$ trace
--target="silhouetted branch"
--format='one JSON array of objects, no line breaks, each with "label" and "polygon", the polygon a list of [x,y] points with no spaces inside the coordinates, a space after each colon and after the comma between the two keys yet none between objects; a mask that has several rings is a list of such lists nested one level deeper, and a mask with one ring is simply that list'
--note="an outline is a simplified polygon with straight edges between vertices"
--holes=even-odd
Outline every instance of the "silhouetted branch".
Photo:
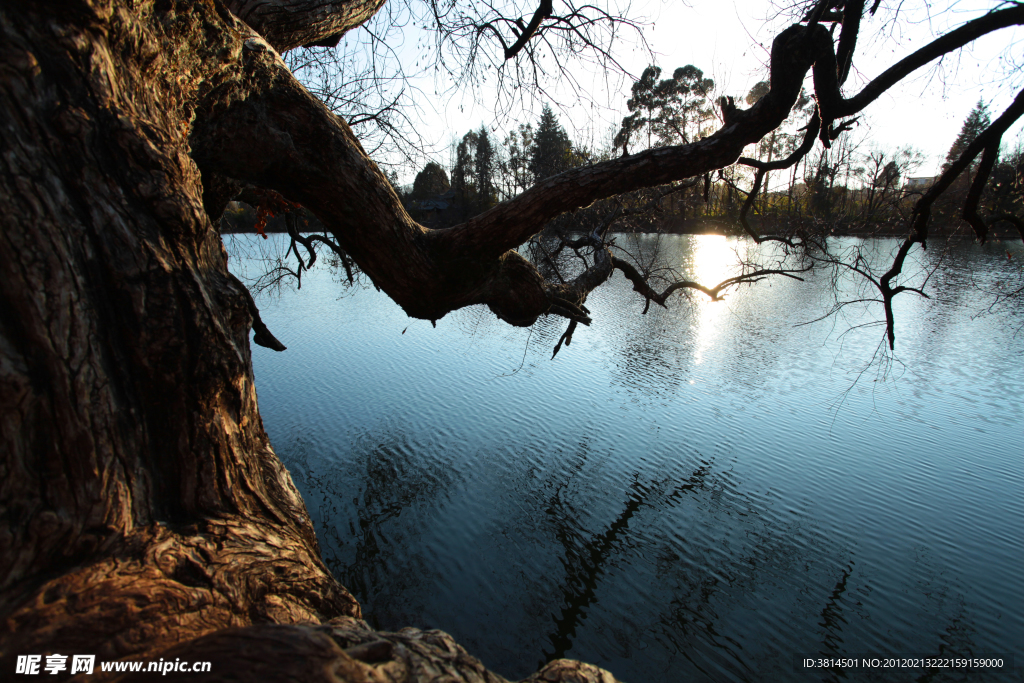
[{"label": "silhouetted branch", "polygon": [[510,46],[504,49],[504,54],[505,60],[511,59],[520,52],[530,38],[532,38],[540,27],[542,21],[547,18],[551,17],[553,9],[552,0],[541,0],[539,5],[532,18],[529,24],[522,28],[517,40]]},{"label": "silhouetted branch", "polygon": [[[1007,109],[969,144],[958,158],[946,167],[938,179],[918,201],[914,210],[911,236],[907,239],[925,244],[927,237],[927,230],[931,207],[937,198],[948,189],[960,174],[968,168],[978,154],[992,146],[997,153],[1002,136],[1011,125],[1024,115],[1024,90],[1022,90]],[[995,159],[993,152],[984,175],[979,171],[979,175],[975,180],[975,185],[986,181]],[[973,196],[969,195],[968,202],[973,201],[975,206],[980,195],[980,189],[971,188],[978,193]],[[978,238],[984,240],[985,229],[982,224],[982,231]],[[965,206],[965,212],[969,212],[970,208]],[[984,160],[981,167],[985,167]]]},{"label": "silhouetted branch", "polygon": [[660,294],[651,287],[647,280],[633,265],[626,261],[613,256],[612,261],[613,266],[623,272],[624,276],[633,283],[633,289],[646,299],[665,307],[668,299],[673,293],[681,289],[691,289],[704,293],[713,301],[721,301],[723,291],[740,284],[757,282],[773,275],[779,275],[797,280],[804,281],[796,274],[809,271],[810,267],[799,269],[759,269],[732,277],[722,281],[713,287],[709,287],[695,281],[681,280],[672,283]]}]

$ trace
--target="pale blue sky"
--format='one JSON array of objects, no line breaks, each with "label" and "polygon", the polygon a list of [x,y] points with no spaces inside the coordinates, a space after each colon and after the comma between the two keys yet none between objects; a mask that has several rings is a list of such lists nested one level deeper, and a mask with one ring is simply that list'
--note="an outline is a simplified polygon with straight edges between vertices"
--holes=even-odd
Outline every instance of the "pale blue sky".
[{"label": "pale blue sky", "polygon": [[[889,91],[867,109],[862,126],[854,134],[866,144],[886,148],[911,145],[922,151],[928,159],[917,175],[934,174],[968,113],[980,97],[990,101],[994,119],[1024,83],[1019,56],[1011,53],[1008,47],[1024,38],[1024,29],[1007,29],[986,37],[962,54],[947,56],[939,67],[922,69],[920,73]],[[716,81],[719,94],[743,96],[755,82],[766,78],[767,49],[773,37],[791,22],[764,0],[694,0],[690,2],[647,0],[633,4],[630,15],[650,21],[644,35],[657,55],[656,62],[668,74],[676,67],[693,63]],[[877,19],[865,19],[853,73],[844,90],[851,94],[886,68],[941,33],[1000,3],[990,0],[940,0],[928,8],[904,9],[897,34],[877,36]],[[631,83],[624,80],[605,85],[605,76],[581,65],[572,71],[588,95],[579,98],[564,86],[552,89],[562,106],[555,109],[575,140],[601,142],[622,118]],[[421,133],[428,140],[442,147],[483,124],[504,133],[522,121],[535,121],[541,108],[538,101],[531,110],[519,110],[509,119],[498,119],[491,108],[472,101],[464,92],[444,97],[419,96],[425,113]],[[635,76],[650,62],[645,52],[622,42],[615,56]],[[415,41],[406,36],[407,48],[399,52],[403,60],[416,60]],[[436,90],[432,78],[416,79],[424,94]],[[1021,131],[1019,124],[1003,142],[1014,142]],[[434,158],[447,164],[448,154],[439,149]]]}]

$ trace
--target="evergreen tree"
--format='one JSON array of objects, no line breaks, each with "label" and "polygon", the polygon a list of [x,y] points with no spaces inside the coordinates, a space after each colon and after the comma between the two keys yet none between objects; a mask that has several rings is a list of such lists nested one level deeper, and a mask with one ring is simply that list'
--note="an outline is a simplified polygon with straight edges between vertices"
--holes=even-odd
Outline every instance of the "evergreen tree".
[{"label": "evergreen tree", "polygon": [[429,162],[417,175],[414,181],[412,194],[412,198],[416,200],[421,200],[426,199],[432,196],[442,194],[450,189],[449,179],[447,174],[441,166],[434,162]]},{"label": "evergreen tree", "polygon": [[496,200],[496,194],[494,184],[495,167],[494,158],[494,150],[491,144],[485,127],[481,126],[477,134],[477,142],[474,157],[478,208],[481,212],[494,204]]},{"label": "evergreen tree", "polygon": [[942,168],[944,172],[966,149],[991,123],[987,105],[980,99],[966,119],[959,134],[948,152]]},{"label": "evergreen tree", "polygon": [[573,166],[572,144],[567,133],[558,122],[557,118],[548,105],[544,104],[539,124],[535,133],[531,149],[530,170],[536,182],[565,171]]},{"label": "evergreen tree", "polygon": [[462,138],[456,149],[456,156],[452,174],[452,188],[455,193],[455,202],[458,206],[461,218],[465,220],[475,213],[473,209],[476,199],[477,189],[474,157],[478,142],[478,135],[475,131],[471,131]]},{"label": "evergreen tree", "polygon": [[501,184],[501,190],[504,198],[512,197],[529,188],[532,181],[532,175],[530,171],[530,156],[533,145],[533,128],[531,123],[524,123],[515,131],[507,135],[503,143],[504,150],[503,159],[499,161]]}]

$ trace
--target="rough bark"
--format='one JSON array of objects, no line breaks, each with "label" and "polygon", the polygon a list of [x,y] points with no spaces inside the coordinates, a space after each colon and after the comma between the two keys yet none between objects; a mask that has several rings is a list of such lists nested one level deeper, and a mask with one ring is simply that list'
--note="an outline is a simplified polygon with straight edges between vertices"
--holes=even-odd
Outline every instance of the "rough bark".
[{"label": "rough bark", "polygon": [[370,19],[384,5],[384,0],[227,0],[226,5],[232,13],[256,31],[280,53],[304,45],[336,46],[346,32]]}]

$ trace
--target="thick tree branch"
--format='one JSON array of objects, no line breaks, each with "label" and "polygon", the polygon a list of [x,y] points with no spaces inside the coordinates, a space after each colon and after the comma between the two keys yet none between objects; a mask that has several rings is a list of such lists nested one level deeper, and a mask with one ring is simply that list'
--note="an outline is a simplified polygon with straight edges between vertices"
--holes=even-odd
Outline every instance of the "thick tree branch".
[{"label": "thick tree branch", "polygon": [[553,10],[552,0],[541,0],[539,5],[529,23],[524,27],[522,27],[517,39],[512,45],[505,48],[504,53],[505,60],[510,60],[518,54],[530,39],[535,35],[544,19],[551,17]]},{"label": "thick tree branch", "polygon": [[[807,53],[791,48],[807,30],[798,26],[785,33],[777,43],[779,83],[765,99],[771,104],[708,139],[689,146],[655,150],[560,175],[458,228],[430,232],[411,220],[382,174],[364,153],[348,126],[305,91],[265,42],[247,38],[241,50],[243,70],[234,77],[261,85],[249,88],[250,97],[240,101],[234,97],[236,83],[228,81],[211,90],[199,110],[191,139],[194,158],[202,170],[276,190],[313,211],[329,230],[336,243],[357,262],[366,274],[413,316],[434,320],[457,308],[476,303],[487,303],[503,320],[525,326],[552,307],[552,293],[534,267],[512,251],[562,211],[629,190],[689,177],[733,162],[747,142],[756,140],[783,120],[799,92],[800,76],[809,66]],[[251,141],[262,140],[258,149]]]},{"label": "thick tree branch", "polygon": [[227,0],[226,4],[229,10],[258,33],[280,53],[300,46],[319,45],[334,47],[346,32],[363,24],[379,11],[385,0]]},{"label": "thick tree branch", "polygon": [[839,87],[843,85],[848,77],[852,64],[854,52],[859,34],[860,24],[864,9],[864,0],[847,0],[842,15],[842,27],[836,51],[838,69],[837,78]]},{"label": "thick tree branch", "polygon": [[564,211],[619,194],[697,176],[733,164],[746,145],[757,141],[784,121],[798,97],[803,77],[815,61],[814,36],[820,32],[827,41],[829,32],[820,27],[793,26],[781,33],[772,46],[772,88],[752,109],[741,111],[729,103],[725,103],[726,125],[712,136],[688,145],[655,148],[633,155],[621,157],[589,167],[571,170],[549,179],[460,226],[431,234],[444,251],[467,250],[480,257],[491,258],[517,246],[534,234],[548,221]]},{"label": "thick tree branch", "polygon": [[[748,110],[739,110],[730,99],[722,102],[725,125],[712,136],[688,145],[658,148],[557,175],[461,225],[445,230],[427,230],[413,222],[378,169],[363,152],[348,126],[308,95],[273,53],[248,40],[243,51],[245,77],[261,84],[246,101],[221,100],[216,89],[209,95],[193,134],[194,156],[202,169],[274,189],[311,209],[328,228],[335,243],[358,263],[370,278],[412,316],[434,320],[457,308],[483,302],[510,324],[528,325],[544,312],[560,312],[583,322],[584,317],[561,302],[580,300],[546,284],[536,269],[513,251],[562,212],[622,193],[697,176],[735,163],[744,148],[778,127],[788,116],[799,95],[805,73],[813,67],[821,114],[819,136],[827,142],[851,123],[833,128],[831,121],[846,108],[865,105],[880,85],[873,85],[848,102],[839,98],[836,61],[829,32],[820,25],[793,26],[780,33],[772,45],[770,91]],[[1024,7],[996,11],[945,36],[901,63],[900,74],[989,31],[1024,20]],[[256,155],[250,141],[256,137],[264,142]],[[893,79],[892,69],[876,81],[881,85]],[[599,278],[607,269],[602,262],[592,275]],[[793,155],[782,163],[794,162],[800,157]]]},{"label": "thick tree branch", "polygon": [[873,80],[856,95],[847,99],[841,97],[837,71],[833,69],[830,78],[827,69],[815,73],[815,89],[824,123],[858,113],[890,88],[913,72],[945,54],[956,50],[989,33],[1012,26],[1024,24],[1024,6],[1016,6],[994,11],[947,33],[895,64]]}]

